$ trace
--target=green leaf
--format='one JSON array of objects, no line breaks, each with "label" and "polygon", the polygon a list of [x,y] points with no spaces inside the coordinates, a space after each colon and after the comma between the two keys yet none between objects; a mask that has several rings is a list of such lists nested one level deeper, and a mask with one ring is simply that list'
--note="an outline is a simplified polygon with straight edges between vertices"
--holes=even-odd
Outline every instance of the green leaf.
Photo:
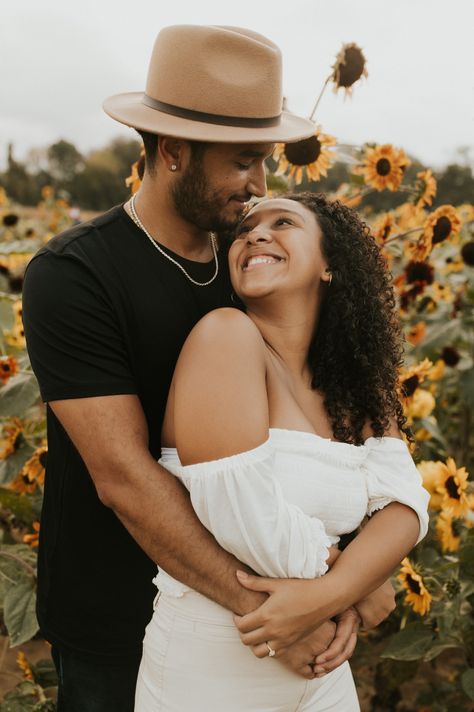
[{"label": "green leaf", "polygon": [[0,255],[21,254],[30,254],[32,255],[39,249],[40,245],[39,241],[34,241],[30,239],[24,240],[16,240],[8,242],[0,242]]},{"label": "green leaf", "polygon": [[467,404],[474,408],[474,369],[470,369],[461,373],[459,380],[459,390],[461,395],[464,399]]},{"label": "green leaf", "polygon": [[448,344],[452,344],[461,333],[461,326],[460,321],[458,318],[442,323],[439,327],[437,323],[430,331],[430,332],[423,341],[423,352],[425,353],[431,350],[437,350],[441,347]]},{"label": "green leaf", "polygon": [[391,658],[397,660],[416,660],[424,657],[432,645],[434,638],[432,631],[421,623],[416,622],[407,625],[404,629],[395,634],[390,640],[388,645],[380,656],[383,658]]},{"label": "green leaf", "polygon": [[429,661],[435,658],[443,652],[448,649],[457,648],[462,649],[462,644],[458,641],[453,640],[452,642],[448,641],[442,642],[437,643],[432,646],[424,656],[424,661]]},{"label": "green leaf", "polygon": [[474,701],[474,668],[468,668],[461,676],[461,686],[463,690],[470,699]]},{"label": "green leaf", "polygon": [[11,647],[27,642],[35,635],[39,628],[35,612],[36,602],[36,583],[34,577],[28,577],[9,589],[5,597],[4,606],[4,619],[11,641]]},{"label": "green leaf", "polygon": [[38,400],[39,396],[39,388],[36,380],[34,376],[27,374],[21,374],[12,377],[4,387],[0,388],[0,417],[7,417],[20,416]]},{"label": "green leaf", "polygon": [[470,580],[474,579],[474,528],[469,530],[465,542],[462,547],[459,558],[460,564],[460,577]]},{"label": "green leaf", "polygon": [[4,510],[13,514],[17,520],[23,524],[31,525],[33,521],[38,520],[38,508],[37,497],[33,495],[25,495],[6,488],[0,487],[0,507]]}]

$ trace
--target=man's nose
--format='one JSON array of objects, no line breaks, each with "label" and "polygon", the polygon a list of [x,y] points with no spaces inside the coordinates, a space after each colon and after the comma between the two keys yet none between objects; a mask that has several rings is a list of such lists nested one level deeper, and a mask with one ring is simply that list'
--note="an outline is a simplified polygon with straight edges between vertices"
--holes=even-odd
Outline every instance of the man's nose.
[{"label": "man's nose", "polygon": [[251,194],[256,197],[264,197],[266,194],[266,173],[264,164],[256,165],[255,168],[251,175],[247,184],[247,191]]}]

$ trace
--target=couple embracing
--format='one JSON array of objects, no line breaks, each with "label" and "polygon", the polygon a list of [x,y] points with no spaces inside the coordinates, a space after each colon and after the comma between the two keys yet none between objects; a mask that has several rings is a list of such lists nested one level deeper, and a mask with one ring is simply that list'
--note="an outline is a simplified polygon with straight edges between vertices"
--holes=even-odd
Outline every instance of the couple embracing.
[{"label": "couple embracing", "polygon": [[393,610],[393,592],[387,579],[400,561],[427,532],[427,496],[402,436],[406,425],[396,388],[402,346],[389,277],[377,246],[354,211],[314,193],[292,194],[250,205],[251,199],[265,197],[265,162],[276,142],[291,142],[312,135],[311,122],[281,110],[281,57],[277,46],[259,34],[236,27],[176,26],[163,29],[155,42],[145,93],[120,94],[105,101],[106,113],[139,131],[145,145],[145,175],[139,191],[126,203],[51,240],[29,263],[24,288],[24,318],[29,354],[47,406],[49,449],[39,551],[38,616],[43,633],[50,642],[59,677],[58,712],[302,712],[354,712],[360,708],[348,661],[354,649],[359,626],[374,627]]}]

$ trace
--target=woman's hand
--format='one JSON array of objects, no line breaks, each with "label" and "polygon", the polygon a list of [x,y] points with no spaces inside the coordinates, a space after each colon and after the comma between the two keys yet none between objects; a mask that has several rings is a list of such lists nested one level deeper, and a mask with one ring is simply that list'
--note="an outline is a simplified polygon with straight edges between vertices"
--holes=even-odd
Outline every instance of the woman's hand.
[{"label": "woman's hand", "polygon": [[360,615],[362,627],[367,630],[375,627],[385,620],[396,607],[395,598],[395,591],[390,581],[389,579],[374,591],[353,605]]},{"label": "woman's hand", "polygon": [[340,585],[334,585],[329,574],[314,580],[294,579],[274,579],[248,575],[242,572],[238,572],[239,581],[245,588],[269,593],[268,598],[258,609],[242,617],[235,617],[235,622],[244,644],[251,646],[265,645],[266,641],[276,651],[287,648],[312,632],[326,620],[346,609],[343,590]]}]

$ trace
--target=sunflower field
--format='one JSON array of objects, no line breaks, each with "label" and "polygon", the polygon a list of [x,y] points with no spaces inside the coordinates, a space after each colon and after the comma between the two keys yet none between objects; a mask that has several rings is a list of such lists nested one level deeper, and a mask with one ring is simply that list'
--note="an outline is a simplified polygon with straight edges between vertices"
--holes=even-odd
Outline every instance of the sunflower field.
[{"label": "sunflower field", "polygon": [[[474,207],[470,204],[432,206],[437,192],[436,176],[429,168],[410,174],[411,159],[402,148],[390,144],[340,145],[336,139],[315,125],[315,136],[293,145],[277,145],[268,166],[268,191],[273,194],[289,189],[322,190],[318,183],[336,165],[345,164],[345,178],[330,196],[358,209],[377,240],[392,275],[406,341],[404,365],[400,372],[399,391],[414,438],[413,456],[430,495],[430,532],[393,575],[398,607],[378,629],[361,632],[352,663],[363,712],[464,712],[474,709],[474,417]],[[27,209],[13,203],[0,187],[0,320],[2,328],[0,366],[0,618],[4,643],[0,655],[0,669],[7,657],[15,655],[18,674],[0,702],[0,712],[54,710],[55,673],[45,643],[43,659],[33,662],[28,656],[28,643],[38,635],[35,607],[35,570],[47,452],[45,412],[27,356],[22,323],[21,290],[25,266],[36,250],[54,235],[73,224],[68,201],[46,185],[37,208]],[[357,81],[367,76],[365,57],[357,44],[348,44],[339,53],[312,112],[313,119],[327,86],[350,94]],[[389,211],[374,211],[367,197],[390,192],[405,200]],[[143,154],[132,167],[127,184],[133,193],[139,188],[143,167]]]}]

